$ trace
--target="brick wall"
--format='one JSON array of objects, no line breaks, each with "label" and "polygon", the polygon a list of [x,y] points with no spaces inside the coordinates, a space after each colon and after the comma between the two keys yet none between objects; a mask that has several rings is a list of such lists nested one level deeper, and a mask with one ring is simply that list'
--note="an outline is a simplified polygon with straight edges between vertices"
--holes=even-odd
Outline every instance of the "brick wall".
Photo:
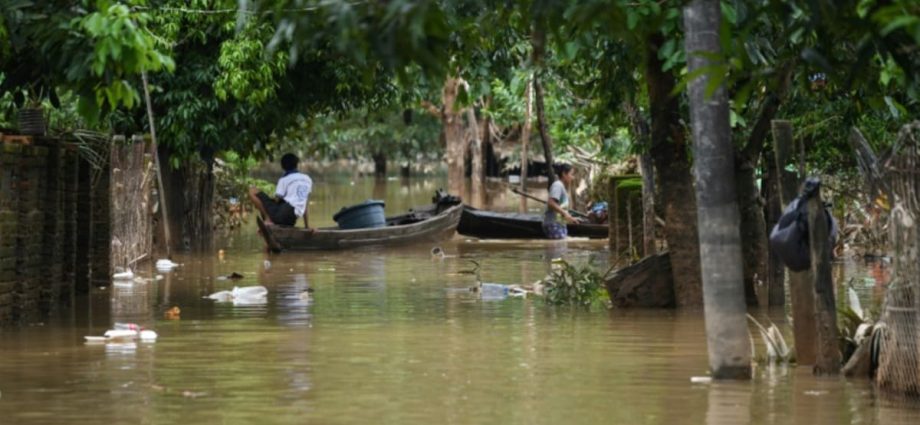
[{"label": "brick wall", "polygon": [[88,290],[91,272],[96,269],[96,276],[110,276],[108,253],[110,236],[108,232],[109,212],[107,196],[101,208],[93,201],[108,192],[109,180],[97,173],[97,186],[93,186],[91,166],[81,159],[74,146],[57,138],[42,137],[34,139],[31,145],[0,143],[0,325],[32,323],[42,321],[60,307],[72,306],[78,281]]}]

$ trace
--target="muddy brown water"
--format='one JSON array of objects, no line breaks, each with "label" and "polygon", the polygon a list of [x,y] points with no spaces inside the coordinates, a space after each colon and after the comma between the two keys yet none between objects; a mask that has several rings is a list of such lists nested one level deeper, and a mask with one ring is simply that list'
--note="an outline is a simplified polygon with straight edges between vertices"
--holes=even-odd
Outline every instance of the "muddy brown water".
[{"label": "muddy brown water", "polygon": [[[439,245],[452,257],[434,261],[429,254],[432,244],[344,252],[266,255],[252,227],[220,239],[214,253],[176,255],[180,267],[158,282],[110,286],[96,289],[73,309],[41,325],[0,331],[0,424],[372,424],[685,424],[916,424],[920,419],[920,407],[879,396],[866,381],[812,377],[808,368],[758,366],[752,383],[693,384],[689,378],[707,374],[707,358],[701,311],[577,311],[549,308],[537,299],[480,300],[466,289],[474,283],[469,258],[481,262],[483,281],[526,284],[544,276],[550,259],[561,256],[575,262],[596,261],[601,268],[605,261],[604,242],[485,242],[456,237]],[[436,180],[373,184],[365,180],[318,184],[312,207],[315,224],[331,224],[331,216],[340,206],[372,197],[386,199],[389,213],[427,200],[440,182]],[[155,344],[86,345],[83,335],[100,335],[116,322],[133,322],[156,330],[160,336]],[[215,291],[260,283],[269,289],[268,302],[258,305],[219,304],[201,297]],[[872,294],[871,272],[856,267],[844,272],[857,276],[861,294]],[[517,206],[517,199],[511,195],[493,198],[498,205]],[[181,309],[180,320],[168,320],[163,313],[175,305]],[[240,281],[220,280],[234,271],[245,276]],[[785,328],[783,313],[768,315]],[[300,296],[307,288],[315,290],[308,301]],[[146,277],[157,273],[149,268],[139,272]]]}]

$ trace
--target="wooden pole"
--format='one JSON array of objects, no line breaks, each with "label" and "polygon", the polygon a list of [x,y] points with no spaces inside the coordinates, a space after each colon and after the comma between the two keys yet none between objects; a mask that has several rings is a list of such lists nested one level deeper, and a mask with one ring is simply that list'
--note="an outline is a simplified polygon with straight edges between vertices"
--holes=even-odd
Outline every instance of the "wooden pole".
[{"label": "wooden pole", "polygon": [[[643,244],[643,252],[644,256],[652,255],[657,253],[655,233],[654,187],[654,173],[650,154],[646,152],[641,155],[639,159],[640,172],[642,176],[642,182]],[[609,204],[608,206],[608,221],[609,219]]]},{"label": "wooden pole", "polygon": [[[547,204],[547,201],[536,197],[528,193],[524,192],[512,187],[511,191],[525,198],[537,201],[543,204]],[[587,214],[576,210],[570,209],[566,210],[572,215],[579,218],[588,218]]]},{"label": "wooden pole", "polygon": [[611,176],[608,181],[608,244],[609,250],[616,262],[619,258],[620,254],[618,247],[619,235],[618,193],[617,194],[618,180],[615,176]]},{"label": "wooden pole", "polygon": [[813,372],[818,375],[839,373],[841,365],[841,355],[838,343],[838,333],[834,289],[831,266],[830,225],[820,194],[820,181],[816,179],[809,179],[808,186],[815,185],[814,193],[807,204],[810,250],[814,292],[814,309],[816,314],[817,354]]},{"label": "wooden pole", "polygon": [[165,188],[163,184],[160,159],[159,160],[158,146],[155,128],[154,116],[146,72],[141,72],[142,79],[152,144],[153,155],[155,161],[158,190],[159,204],[164,227],[164,235],[167,259],[171,257],[171,246],[170,227],[168,221],[168,216],[165,194]]},{"label": "wooden pole", "polygon": [[[789,270],[789,291],[792,305],[793,327],[796,355],[796,360],[799,365],[814,365],[816,360],[815,346],[816,336],[815,302],[810,271],[794,272]],[[791,171],[789,167],[795,167],[797,162],[794,157],[794,151],[796,147],[793,136],[793,128],[790,121],[780,120],[773,120],[772,125],[776,170],[780,184],[780,191],[781,201],[784,206],[789,204],[795,197],[798,190],[799,180],[796,171]]]}]

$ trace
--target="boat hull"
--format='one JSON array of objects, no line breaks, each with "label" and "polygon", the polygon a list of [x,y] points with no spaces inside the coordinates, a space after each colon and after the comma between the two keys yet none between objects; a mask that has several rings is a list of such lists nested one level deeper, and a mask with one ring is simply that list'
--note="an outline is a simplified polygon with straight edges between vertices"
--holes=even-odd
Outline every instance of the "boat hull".
[{"label": "boat hull", "polygon": [[270,250],[279,251],[338,250],[370,246],[399,245],[427,241],[438,241],[453,235],[462,215],[463,205],[445,207],[441,210],[435,205],[415,209],[408,214],[387,218],[388,226],[376,228],[343,230],[336,228],[307,229],[264,224],[261,220],[258,220],[260,231]]},{"label": "boat hull", "polygon": [[[469,207],[465,207],[457,230],[459,234],[485,239],[547,239],[542,228],[542,216],[537,214],[502,213],[479,210]],[[567,224],[569,237],[584,237],[598,239],[608,237],[608,226],[604,224]]]}]

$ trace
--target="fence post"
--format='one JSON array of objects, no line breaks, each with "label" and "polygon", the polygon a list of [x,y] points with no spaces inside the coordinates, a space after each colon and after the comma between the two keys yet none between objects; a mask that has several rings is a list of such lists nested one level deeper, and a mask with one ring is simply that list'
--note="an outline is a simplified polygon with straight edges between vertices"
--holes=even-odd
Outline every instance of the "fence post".
[{"label": "fence post", "polygon": [[816,180],[809,180],[818,183],[813,195],[807,202],[809,236],[811,261],[811,271],[813,278],[817,341],[816,360],[814,368],[814,374],[838,374],[841,366],[841,355],[838,343],[838,333],[836,321],[836,311],[833,281],[831,269],[830,223],[820,196],[820,182]]},{"label": "fence post", "polygon": [[[797,364],[802,365],[814,365],[816,358],[815,350],[816,332],[814,293],[810,276],[810,271],[797,272],[789,271],[789,289],[792,305],[793,327]],[[774,120],[771,125],[774,138],[774,151],[777,176],[781,186],[780,191],[781,201],[784,206],[791,202],[798,190],[799,178],[790,168],[795,167],[793,128],[790,121],[780,120]]]}]

